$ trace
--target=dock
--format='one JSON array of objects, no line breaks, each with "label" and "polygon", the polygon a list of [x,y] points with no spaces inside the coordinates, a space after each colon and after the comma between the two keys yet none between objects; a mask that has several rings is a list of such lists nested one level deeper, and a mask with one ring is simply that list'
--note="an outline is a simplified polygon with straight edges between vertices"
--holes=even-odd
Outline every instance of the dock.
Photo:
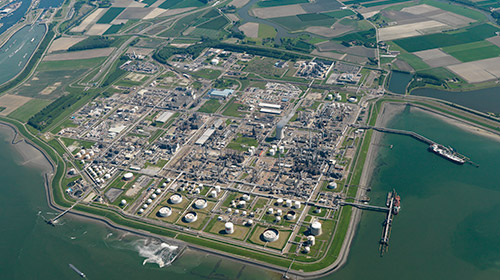
[{"label": "dock", "polygon": [[[440,144],[419,134],[415,132],[403,130],[395,129],[380,127],[365,125],[352,125],[352,127],[360,129],[366,129],[364,130],[370,129],[381,132],[409,136],[415,139],[428,145],[438,144]],[[453,150],[454,154],[459,157],[461,158],[467,163],[473,166],[478,167],[480,165],[474,162],[468,157],[457,152]]]},{"label": "dock", "polygon": [[382,236],[380,242],[380,252],[381,256],[386,252],[389,245],[389,240],[392,223],[393,210],[394,204],[394,196],[392,195],[389,202],[389,210],[387,213],[386,218],[384,222],[384,228],[382,234]]}]

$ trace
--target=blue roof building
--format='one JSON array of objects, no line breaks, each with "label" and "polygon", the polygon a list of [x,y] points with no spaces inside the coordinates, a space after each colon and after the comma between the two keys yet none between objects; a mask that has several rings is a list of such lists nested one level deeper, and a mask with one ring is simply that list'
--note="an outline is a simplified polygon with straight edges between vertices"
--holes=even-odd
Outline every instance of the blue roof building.
[{"label": "blue roof building", "polygon": [[234,93],[234,90],[229,89],[219,90],[215,89],[211,89],[208,93],[208,96],[211,98],[218,98],[225,99],[230,95]]}]

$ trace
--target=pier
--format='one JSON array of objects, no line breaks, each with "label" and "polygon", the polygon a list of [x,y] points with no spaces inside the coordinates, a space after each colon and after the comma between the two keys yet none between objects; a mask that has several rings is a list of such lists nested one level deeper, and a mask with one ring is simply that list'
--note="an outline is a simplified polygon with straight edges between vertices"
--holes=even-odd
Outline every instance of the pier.
[{"label": "pier", "polygon": [[[403,130],[395,129],[380,127],[364,125],[352,125],[352,127],[360,129],[370,129],[375,130],[380,132],[396,134],[409,136],[415,139],[428,145],[438,144],[440,144],[419,134],[415,132]],[[463,159],[466,163],[468,163],[473,166],[478,167],[480,165],[476,163],[466,156],[459,153],[453,150],[454,154],[459,157]]]},{"label": "pier", "polygon": [[395,198],[394,197],[395,192],[393,192],[390,198],[389,205],[387,214],[386,218],[384,222],[384,228],[382,234],[382,236],[380,242],[380,254],[382,255],[386,252],[387,248],[389,245],[389,239],[392,222],[393,211],[394,203]]},{"label": "pier", "polygon": [[68,208],[64,211],[52,219],[48,220],[47,223],[54,226],[57,220],[63,216],[68,212],[74,208],[78,203],[80,201],[76,201],[72,206]]}]

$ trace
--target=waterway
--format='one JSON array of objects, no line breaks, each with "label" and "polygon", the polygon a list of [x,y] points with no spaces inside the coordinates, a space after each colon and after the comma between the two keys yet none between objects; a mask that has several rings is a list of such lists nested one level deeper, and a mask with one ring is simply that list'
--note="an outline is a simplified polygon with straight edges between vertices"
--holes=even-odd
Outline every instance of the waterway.
[{"label": "waterway", "polygon": [[[31,2],[30,0],[22,0],[22,3],[19,8],[10,15],[10,16],[0,19],[0,35],[12,26],[20,21],[24,16],[30,6]],[[13,3],[17,2],[21,2],[21,0],[15,0],[17,1],[13,1]]]},{"label": "waterway", "polygon": [[42,170],[47,170],[46,162],[28,146],[18,146],[16,150],[10,143],[13,131],[0,124],[0,252],[0,279],[40,279],[82,279],[69,266],[69,262],[86,274],[88,279],[186,279],[279,279],[278,275],[236,262],[193,251],[186,251],[179,257],[175,259],[174,265],[160,268],[158,264],[166,264],[177,255],[180,249],[159,241],[112,230],[101,224],[69,215],[62,218],[58,226],[53,227],[46,224],[43,217],[49,218],[54,216],[54,211],[48,207],[43,184]]},{"label": "waterway", "polygon": [[436,98],[448,101],[464,106],[480,111],[487,113],[489,112],[496,113],[500,113],[500,87],[489,88],[464,92],[452,92],[434,89],[426,88],[417,89],[412,91],[411,94],[421,96]]},{"label": "waterway", "polygon": [[40,0],[38,7],[38,8],[42,9],[55,8],[61,6],[61,4],[65,1],[63,0]]},{"label": "waterway", "polygon": [[[480,164],[479,169],[469,165],[456,165],[427,151],[426,145],[406,136],[385,134],[379,144],[386,146],[379,149],[374,176],[370,184],[372,188],[371,196],[373,204],[381,205],[385,203],[387,192],[395,188],[402,197],[402,211],[394,218],[389,250],[383,257],[379,257],[378,246],[382,231],[383,213],[364,212],[352,248],[347,265],[328,279],[500,279],[500,240],[498,236],[500,229],[500,175],[498,171],[498,160],[500,156],[500,142],[491,138],[474,134],[421,111],[406,110],[394,117],[388,127],[413,130],[433,140],[446,145],[450,145]],[[392,150],[386,145],[393,145]]]},{"label": "waterway", "polygon": [[46,26],[42,24],[36,24],[23,27],[12,36],[0,49],[0,84],[4,83],[16,76],[25,66],[28,62],[31,56],[36,49],[43,37],[46,31]]},{"label": "waterway", "polygon": [[400,94],[404,94],[406,93],[406,89],[409,83],[412,79],[413,75],[409,73],[397,71],[392,71],[391,74],[389,82],[388,89],[392,92]]}]

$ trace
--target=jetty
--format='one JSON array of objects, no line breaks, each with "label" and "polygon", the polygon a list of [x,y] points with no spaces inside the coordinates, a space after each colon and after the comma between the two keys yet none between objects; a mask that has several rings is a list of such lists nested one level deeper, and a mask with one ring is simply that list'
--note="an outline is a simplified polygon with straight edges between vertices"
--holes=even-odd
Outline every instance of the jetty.
[{"label": "jetty", "polygon": [[[409,136],[413,138],[430,146],[436,144],[444,147],[444,146],[424,136],[412,131],[401,130],[397,129],[387,128],[374,126],[364,125],[354,125],[356,124],[350,126],[360,129],[366,129],[364,130],[370,129],[381,132]],[[456,156],[462,159],[466,162],[476,167],[480,167],[478,166],[480,165],[474,162],[468,157],[459,153],[454,150],[450,148]]]},{"label": "jetty", "polygon": [[68,212],[74,208],[78,203],[80,201],[78,201],[73,204],[73,205],[62,212],[55,217],[47,221],[48,224],[51,225],[55,226],[56,221],[63,216]]}]

